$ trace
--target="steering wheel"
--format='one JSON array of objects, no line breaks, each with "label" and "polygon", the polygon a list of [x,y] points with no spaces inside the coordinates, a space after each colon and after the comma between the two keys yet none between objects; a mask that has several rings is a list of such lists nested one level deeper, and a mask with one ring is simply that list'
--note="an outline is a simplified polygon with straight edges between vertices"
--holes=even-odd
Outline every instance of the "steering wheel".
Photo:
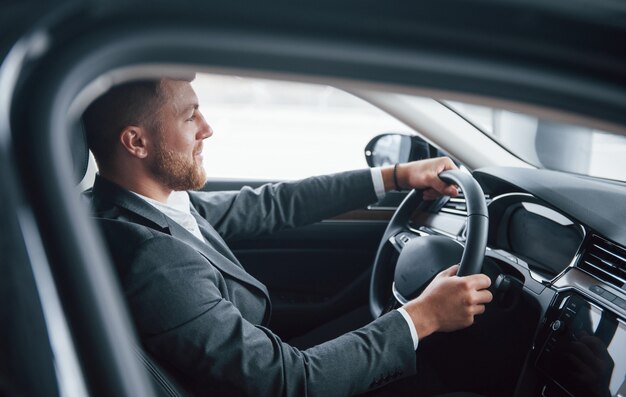
[{"label": "steering wheel", "polygon": [[[390,288],[397,303],[404,304],[418,295],[438,272],[460,262],[460,266],[457,275],[464,276],[481,272],[486,247],[488,232],[488,212],[483,190],[471,175],[457,170],[443,171],[439,176],[445,182],[458,185],[465,194],[467,212],[466,237],[464,245],[452,238],[441,236],[421,236],[410,230],[408,226],[409,219],[415,210],[422,202],[421,192],[414,190],[409,193],[397,209],[389,223],[377,251],[370,283],[370,309],[374,318],[379,317],[388,305]],[[393,263],[394,251],[399,252],[397,263]]]}]

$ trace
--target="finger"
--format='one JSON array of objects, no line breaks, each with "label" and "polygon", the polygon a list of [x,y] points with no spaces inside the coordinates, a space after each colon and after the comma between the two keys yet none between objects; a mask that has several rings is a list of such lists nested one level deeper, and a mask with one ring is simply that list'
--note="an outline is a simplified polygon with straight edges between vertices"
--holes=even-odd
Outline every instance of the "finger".
[{"label": "finger", "polygon": [[440,272],[437,277],[451,277],[456,275],[458,271],[459,266],[460,265],[456,264]]},{"label": "finger", "polygon": [[484,313],[486,309],[485,306],[486,305],[475,305],[473,308],[473,314],[475,315],[479,315]]},{"label": "finger", "polygon": [[430,185],[430,188],[436,191],[438,194],[443,195],[448,195],[447,192],[450,191],[450,193],[455,193],[449,189],[453,187],[453,185],[447,183],[442,180],[438,175],[432,177]]},{"label": "finger", "polygon": [[433,189],[428,189],[423,192],[423,200],[428,201],[434,200],[442,196],[441,195],[441,194],[435,190]]},{"label": "finger", "polygon": [[445,195],[455,197],[458,195],[458,189],[456,185],[448,183],[443,180],[437,175],[432,178],[431,182],[430,187],[440,195]]},{"label": "finger", "polygon": [[478,290],[482,290],[490,287],[491,285],[491,279],[487,276],[483,274],[475,274],[473,275],[465,276],[470,287],[475,289]]},{"label": "finger", "polygon": [[442,193],[438,191],[433,188],[426,189],[423,193],[423,200],[428,201],[434,200],[444,195],[451,196],[449,197],[454,197],[458,196],[458,188],[454,185],[446,185]]},{"label": "finger", "polygon": [[454,162],[448,157],[440,157],[435,160],[439,160],[439,173],[444,171],[447,170],[458,170],[458,168]]},{"label": "finger", "polygon": [[493,297],[492,293],[488,290],[484,289],[483,290],[477,291],[475,297],[477,301],[478,302],[482,304],[491,302],[493,298]]},{"label": "finger", "polygon": [[455,197],[458,196],[458,189],[456,185],[448,185],[444,190],[444,194],[451,197]]},{"label": "finger", "polygon": [[[457,187],[453,184],[449,184],[443,181],[437,177],[438,181],[442,183],[437,183],[437,187],[433,186],[437,191],[444,195],[452,197],[456,197],[458,195],[458,191]],[[437,176],[442,172],[448,170],[458,170],[458,168],[451,159],[447,157],[443,157],[438,165],[439,166]]]}]

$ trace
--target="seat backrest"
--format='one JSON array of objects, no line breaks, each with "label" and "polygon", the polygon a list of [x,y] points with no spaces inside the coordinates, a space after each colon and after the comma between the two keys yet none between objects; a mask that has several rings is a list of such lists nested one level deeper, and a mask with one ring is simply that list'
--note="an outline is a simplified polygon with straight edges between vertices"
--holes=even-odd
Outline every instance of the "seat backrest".
[{"label": "seat backrest", "polygon": [[86,176],[90,160],[90,156],[84,128],[82,121],[70,135],[69,140],[70,152],[72,157],[72,161],[75,181],[78,185]]},{"label": "seat backrest", "polygon": [[80,192],[92,187],[95,180],[97,169],[95,161],[88,148],[84,127],[82,121],[79,126],[78,125],[70,138],[70,147],[72,159],[75,185],[76,184]]},{"label": "seat backrest", "polygon": [[192,396],[188,393],[169,376],[143,349],[137,347],[135,348],[137,355],[148,371],[153,382],[154,389],[157,397],[190,397]]},{"label": "seat backrest", "polygon": [[[92,170],[93,175],[89,175],[90,156],[85,134],[84,126],[80,122],[80,127],[75,130],[70,138],[70,147],[74,172],[75,181],[81,191],[85,190],[93,185],[93,178],[96,172]],[[135,350],[137,355],[150,375],[156,396],[161,397],[192,397],[189,393],[185,392],[181,386],[180,386],[140,347],[136,347]],[[81,198],[90,206],[90,193],[81,194]]]}]

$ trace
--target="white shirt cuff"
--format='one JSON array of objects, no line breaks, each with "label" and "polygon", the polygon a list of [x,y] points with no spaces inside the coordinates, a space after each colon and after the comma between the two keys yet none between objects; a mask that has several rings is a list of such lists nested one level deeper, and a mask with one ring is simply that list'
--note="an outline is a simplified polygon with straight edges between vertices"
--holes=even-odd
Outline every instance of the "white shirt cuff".
[{"label": "white shirt cuff", "polygon": [[417,350],[419,340],[415,327],[411,318],[404,308],[398,308],[397,311],[402,315],[406,322],[407,322],[413,342],[414,350]]},{"label": "white shirt cuff", "polygon": [[375,167],[370,169],[371,173],[372,180],[375,192],[378,200],[382,200],[385,196],[384,182],[382,175],[382,167]]}]

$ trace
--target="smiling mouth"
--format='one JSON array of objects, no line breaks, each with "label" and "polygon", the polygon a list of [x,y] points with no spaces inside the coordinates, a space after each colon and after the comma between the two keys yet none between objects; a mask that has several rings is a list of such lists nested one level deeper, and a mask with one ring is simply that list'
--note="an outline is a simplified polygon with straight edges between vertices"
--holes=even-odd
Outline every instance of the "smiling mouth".
[{"label": "smiling mouth", "polygon": [[193,155],[195,159],[199,160],[201,163],[203,160],[202,148],[201,150],[195,151]]}]

